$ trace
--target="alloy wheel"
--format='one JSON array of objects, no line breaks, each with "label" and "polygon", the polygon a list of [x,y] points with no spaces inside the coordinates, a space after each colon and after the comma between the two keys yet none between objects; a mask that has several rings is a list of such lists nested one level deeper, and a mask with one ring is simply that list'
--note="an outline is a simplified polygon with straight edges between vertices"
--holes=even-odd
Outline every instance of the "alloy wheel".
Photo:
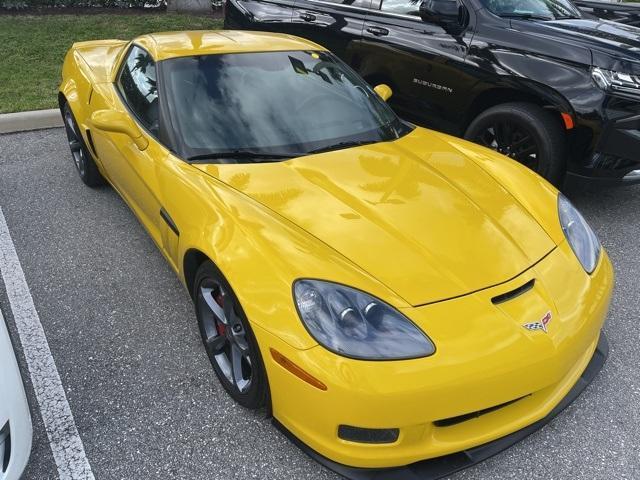
[{"label": "alloy wheel", "polygon": [[206,350],[211,360],[215,362],[223,376],[239,393],[243,394],[247,392],[251,385],[253,371],[251,357],[251,351],[244,327],[237,312],[234,300],[221,286],[210,279],[205,279],[199,286],[197,294],[198,313],[200,317],[201,331]]},{"label": "alloy wheel", "polygon": [[516,124],[504,122],[495,122],[480,132],[474,140],[475,142],[492,149],[521,163],[531,169],[537,171],[540,163],[539,154],[539,148],[532,134],[525,129]]},{"label": "alloy wheel", "polygon": [[74,162],[81,176],[85,176],[86,166],[86,161],[84,152],[79,134],[76,129],[75,122],[69,108],[67,107],[64,113],[64,121],[70,149],[73,157]]}]

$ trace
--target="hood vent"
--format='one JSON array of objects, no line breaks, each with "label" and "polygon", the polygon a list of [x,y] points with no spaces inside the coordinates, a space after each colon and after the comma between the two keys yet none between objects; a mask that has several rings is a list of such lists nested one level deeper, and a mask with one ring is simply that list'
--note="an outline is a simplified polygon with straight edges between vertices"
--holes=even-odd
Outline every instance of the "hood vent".
[{"label": "hood vent", "polygon": [[506,302],[515,298],[525,293],[533,288],[535,283],[535,279],[532,279],[523,285],[513,290],[499,295],[492,298],[492,303],[495,305]]}]

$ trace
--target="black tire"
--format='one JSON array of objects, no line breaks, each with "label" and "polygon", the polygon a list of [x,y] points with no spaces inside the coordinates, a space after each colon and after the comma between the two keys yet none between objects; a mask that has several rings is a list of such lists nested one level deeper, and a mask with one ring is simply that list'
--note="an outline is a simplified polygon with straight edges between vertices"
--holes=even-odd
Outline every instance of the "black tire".
[{"label": "black tire", "polygon": [[559,119],[550,112],[534,104],[519,102],[513,102],[495,106],[484,111],[471,122],[465,134],[465,139],[469,140],[497,151],[527,166],[555,185],[560,186],[563,182],[566,170],[565,147],[565,138]]},{"label": "black tire", "polygon": [[[202,340],[214,370],[222,386],[237,403],[249,409],[255,409],[265,406],[269,397],[269,388],[264,366],[258,345],[250,325],[236,295],[222,274],[211,261],[204,261],[195,276],[193,297]],[[234,348],[241,356],[236,365]],[[216,308],[209,302],[214,302],[221,313],[216,316]],[[236,376],[236,366],[240,369]],[[244,346],[248,349],[243,353]]]},{"label": "black tire", "polygon": [[61,111],[69,144],[71,151],[71,155],[81,180],[88,186],[93,188],[104,185],[105,181],[99,171],[91,152],[87,147],[84,140],[69,104],[65,102],[62,107]]}]

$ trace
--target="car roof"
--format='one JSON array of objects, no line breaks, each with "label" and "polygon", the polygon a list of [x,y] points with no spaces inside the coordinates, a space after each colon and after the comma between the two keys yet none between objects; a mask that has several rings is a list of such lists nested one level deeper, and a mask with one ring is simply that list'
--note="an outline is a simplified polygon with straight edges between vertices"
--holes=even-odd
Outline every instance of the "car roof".
[{"label": "car roof", "polygon": [[156,61],[178,57],[198,55],[235,53],[279,51],[304,50],[324,50],[324,48],[312,42],[295,36],[275,33],[226,30],[204,30],[202,31],[187,31],[165,32],[148,34],[137,37],[133,42],[145,48]]}]

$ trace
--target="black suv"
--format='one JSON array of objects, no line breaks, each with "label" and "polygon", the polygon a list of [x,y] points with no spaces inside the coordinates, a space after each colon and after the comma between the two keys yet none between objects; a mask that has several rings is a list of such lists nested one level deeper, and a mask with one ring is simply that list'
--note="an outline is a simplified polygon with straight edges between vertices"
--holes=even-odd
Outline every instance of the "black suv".
[{"label": "black suv", "polygon": [[469,139],[515,158],[559,186],[566,175],[617,183],[640,183],[640,28],[598,19],[582,12],[568,0],[226,0],[225,28],[266,30],[294,34],[314,41],[335,52],[372,84],[388,84],[395,91],[391,103],[402,116],[419,124]]}]

